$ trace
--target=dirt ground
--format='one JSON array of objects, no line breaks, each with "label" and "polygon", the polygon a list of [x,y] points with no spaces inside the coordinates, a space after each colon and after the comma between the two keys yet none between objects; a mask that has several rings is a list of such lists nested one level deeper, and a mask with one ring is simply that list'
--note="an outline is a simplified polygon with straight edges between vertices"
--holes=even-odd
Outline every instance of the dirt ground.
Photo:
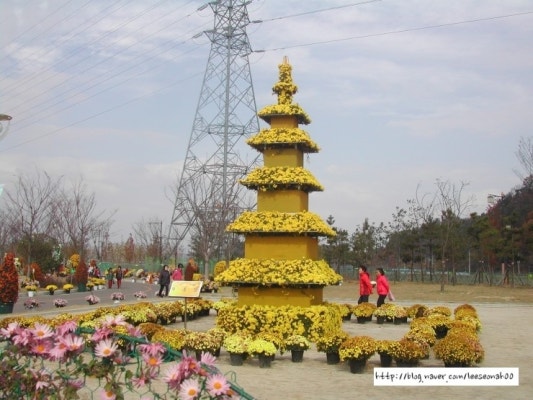
[{"label": "dirt ground", "polygon": [[[228,354],[222,350],[218,366],[224,373],[234,373],[236,382],[249,393],[259,400],[275,400],[279,399],[306,400],[371,398],[382,399],[495,399],[530,399],[533,392],[533,373],[530,366],[532,356],[533,332],[531,321],[533,314],[533,289],[479,286],[446,286],[444,292],[440,292],[440,285],[400,283],[392,286],[398,304],[407,306],[417,303],[429,305],[444,305],[452,308],[465,303],[471,304],[477,309],[482,325],[480,339],[485,351],[485,359],[478,367],[519,367],[519,386],[510,387],[436,386],[374,386],[373,367],[380,367],[377,354],[369,360],[364,374],[351,374],[347,364],[328,365],[324,353],[317,352],[313,349],[305,351],[303,363],[292,363],[290,354],[277,355],[270,369],[259,368],[257,359],[249,359],[241,366],[231,366]],[[353,335],[368,335],[378,339],[399,339],[408,331],[408,325],[378,324],[374,322],[358,325],[355,320],[343,322],[343,329]],[[356,303],[357,285],[353,282],[348,282],[338,287],[325,288],[325,299],[329,301]],[[215,315],[195,321],[190,321],[187,328],[203,331],[215,325]],[[429,359],[421,361],[419,368],[428,367],[443,367],[442,361],[434,359],[433,354]],[[377,296],[371,296],[370,300],[375,301]]]},{"label": "dirt ground", "polygon": [[[530,399],[533,392],[533,371],[530,367],[533,351],[533,326],[531,322],[533,315],[533,288],[469,285],[446,286],[444,291],[440,291],[440,285],[402,282],[391,285],[396,298],[396,303],[407,306],[417,303],[431,306],[444,305],[453,309],[458,305],[468,303],[476,308],[482,324],[480,339],[485,351],[485,359],[478,367],[519,367],[519,386],[510,387],[438,386],[374,386],[373,367],[380,367],[377,354],[368,361],[364,374],[351,374],[347,364],[327,365],[325,354],[311,349],[305,352],[303,363],[292,363],[290,354],[277,355],[270,369],[260,368],[256,359],[248,359],[243,366],[231,366],[228,353],[223,350],[218,360],[217,367],[257,400],[289,399],[293,400],[354,399],[363,397],[367,399],[452,399],[456,400],[469,399]],[[379,324],[375,322],[360,324],[353,320],[343,322],[343,329],[352,335],[368,335],[378,339],[399,339],[408,331],[408,325]],[[324,288],[324,299],[330,302],[347,303],[356,303],[358,295],[358,282],[346,282],[342,285]],[[187,329],[203,331],[215,326],[216,317],[212,311],[210,316],[187,322]],[[19,304],[16,312],[27,314],[35,311],[43,315],[55,314],[63,310],[53,308],[51,300],[43,294],[44,305],[37,310],[27,311]],[[63,312],[83,312],[89,308],[83,300],[84,293],[68,295],[80,297],[77,303]],[[213,300],[233,296],[230,288],[224,288],[217,294],[208,294],[202,296]],[[442,361],[431,358],[421,361],[419,369],[426,367],[443,367]],[[183,328],[183,321],[168,327]],[[140,290],[137,286],[131,285],[130,291]],[[370,301],[375,303],[377,296],[371,295]],[[154,295],[153,301],[164,301]],[[155,287],[148,290],[155,293]]]}]

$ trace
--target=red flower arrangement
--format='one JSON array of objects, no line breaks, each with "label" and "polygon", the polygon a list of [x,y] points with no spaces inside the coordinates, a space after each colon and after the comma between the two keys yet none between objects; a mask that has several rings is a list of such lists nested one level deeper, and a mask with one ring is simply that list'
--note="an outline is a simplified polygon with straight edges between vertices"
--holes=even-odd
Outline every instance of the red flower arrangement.
[{"label": "red flower arrangement", "polygon": [[4,258],[3,263],[0,269],[0,302],[5,303],[14,303],[18,300],[19,288],[19,282],[18,273],[14,262],[15,258],[13,253],[7,253]]}]

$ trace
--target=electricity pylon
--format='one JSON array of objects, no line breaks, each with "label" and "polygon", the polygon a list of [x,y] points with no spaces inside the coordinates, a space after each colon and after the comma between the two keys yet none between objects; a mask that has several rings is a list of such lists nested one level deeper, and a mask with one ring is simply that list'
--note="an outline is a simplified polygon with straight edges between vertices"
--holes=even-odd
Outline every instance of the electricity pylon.
[{"label": "electricity pylon", "polygon": [[176,241],[174,249],[177,258],[180,245],[189,234],[206,243],[201,244],[204,261],[228,251],[229,246],[225,228],[242,210],[254,206],[246,198],[246,189],[237,182],[247,175],[258,160],[259,154],[249,154],[250,160],[246,160],[243,156],[249,149],[244,140],[260,130],[248,56],[251,50],[246,30],[249,20],[247,9],[248,0],[220,0],[208,3],[214,14],[214,28],[204,32],[211,42],[211,47],[185,158],[175,195],[175,200],[168,238]]}]

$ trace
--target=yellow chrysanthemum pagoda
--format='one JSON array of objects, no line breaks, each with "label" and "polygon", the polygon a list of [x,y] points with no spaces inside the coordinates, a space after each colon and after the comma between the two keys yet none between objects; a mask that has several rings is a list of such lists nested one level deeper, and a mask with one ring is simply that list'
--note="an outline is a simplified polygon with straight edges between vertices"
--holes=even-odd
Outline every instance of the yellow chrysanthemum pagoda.
[{"label": "yellow chrysanthemum pagoda", "polygon": [[283,63],[279,65],[279,80],[272,88],[278,99],[278,103],[264,108],[257,115],[271,125],[269,129],[264,129],[248,140],[248,144],[263,154],[264,166],[254,170],[240,182],[249,189],[257,190],[257,211],[245,212],[227,227],[228,231],[245,235],[245,258],[230,261],[228,269],[215,278],[222,284],[239,286],[238,305],[286,305],[303,306],[320,305],[323,301],[323,286],[339,284],[343,278],[333,271],[324,260],[319,260],[318,238],[322,236],[332,236],[336,233],[317,215],[308,211],[308,196],[310,192],[324,189],[310,172],[304,168],[304,154],[318,152],[319,148],[310,138],[307,132],[299,128],[299,124],[310,124],[310,118],[299,105],[293,103],[293,96],[298,90],[292,79],[292,68],[285,57]]}]

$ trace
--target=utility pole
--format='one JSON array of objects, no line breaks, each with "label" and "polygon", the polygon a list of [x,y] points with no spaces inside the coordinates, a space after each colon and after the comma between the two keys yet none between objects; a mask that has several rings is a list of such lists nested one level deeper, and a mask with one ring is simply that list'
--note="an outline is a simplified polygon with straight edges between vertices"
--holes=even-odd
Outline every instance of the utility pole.
[{"label": "utility pole", "polygon": [[[248,57],[251,51],[246,29],[249,22],[247,7],[249,0],[220,0],[207,3],[214,13],[214,28],[204,32],[211,42],[211,47],[184,162],[177,188],[168,238],[175,239],[175,253],[189,233],[209,238],[210,248],[224,242],[225,228],[235,214],[235,208],[242,210],[250,208],[255,204],[255,200],[249,200],[247,206],[245,189],[238,180],[246,176],[259,159],[259,154],[254,153],[247,157],[243,156],[249,151],[245,143],[246,138],[258,132],[259,124],[250,68]],[[199,226],[204,222],[199,220],[207,213],[215,219],[211,221],[208,234]]]}]

